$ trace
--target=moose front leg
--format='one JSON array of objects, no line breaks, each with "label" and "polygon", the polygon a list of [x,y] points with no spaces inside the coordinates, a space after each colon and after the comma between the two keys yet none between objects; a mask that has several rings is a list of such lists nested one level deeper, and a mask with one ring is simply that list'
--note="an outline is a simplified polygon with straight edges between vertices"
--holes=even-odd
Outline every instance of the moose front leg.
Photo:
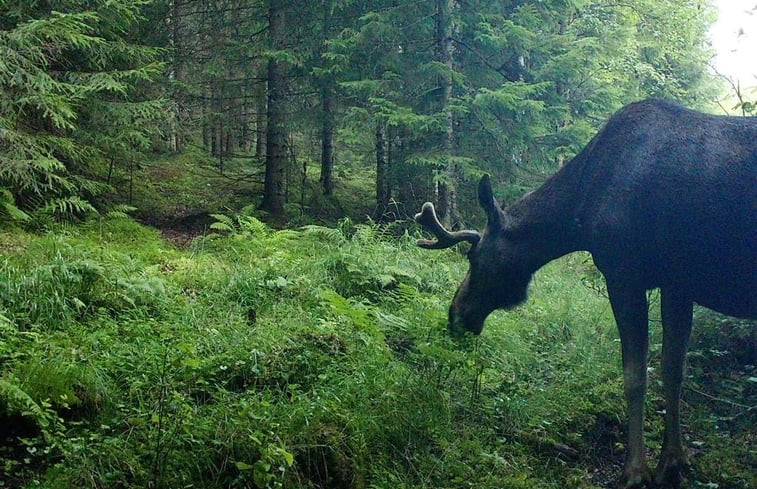
[{"label": "moose front leg", "polygon": [[621,340],[624,386],[628,412],[628,435],[627,452],[623,475],[623,487],[629,489],[643,487],[651,482],[651,475],[645,459],[643,434],[644,412],[644,402],[647,384],[648,318],[646,291],[642,288],[632,288],[622,284],[613,283],[608,280],[608,292]]},{"label": "moose front leg", "polygon": [[661,294],[661,308],[663,331],[662,371],[666,406],[663,445],[660,460],[655,473],[655,482],[662,487],[678,487],[680,483],[680,473],[685,465],[685,456],[681,440],[680,425],[680,399],[685,357],[691,329],[693,306],[692,301],[675,295],[675,291],[663,290]]}]

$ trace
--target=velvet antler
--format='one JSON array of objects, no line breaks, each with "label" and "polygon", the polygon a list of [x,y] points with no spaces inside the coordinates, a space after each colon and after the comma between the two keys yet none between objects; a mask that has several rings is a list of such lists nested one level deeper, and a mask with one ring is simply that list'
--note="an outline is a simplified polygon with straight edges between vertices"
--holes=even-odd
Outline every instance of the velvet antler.
[{"label": "velvet antler", "polygon": [[436,215],[433,203],[427,202],[422,205],[421,212],[415,215],[414,220],[436,236],[437,240],[430,240],[422,239],[417,241],[418,246],[429,249],[442,249],[451,247],[460,242],[465,241],[470,243],[475,246],[480,239],[480,234],[474,230],[466,230],[451,232],[445,229]]}]

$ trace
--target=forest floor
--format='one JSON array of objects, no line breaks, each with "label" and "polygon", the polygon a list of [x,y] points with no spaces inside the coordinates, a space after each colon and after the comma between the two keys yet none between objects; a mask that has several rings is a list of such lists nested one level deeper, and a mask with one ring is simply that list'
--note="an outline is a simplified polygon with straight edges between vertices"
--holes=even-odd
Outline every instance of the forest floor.
[{"label": "forest floor", "polygon": [[[458,250],[430,252],[415,247],[416,230],[403,223],[387,225],[344,219],[320,226],[323,215],[292,229],[271,229],[245,203],[245,186],[220,192],[216,175],[185,177],[181,161],[161,169],[162,180],[147,183],[140,202],[146,227],[126,218],[99,219],[42,233],[0,230],[0,487],[172,488],[177,487],[230,488],[585,489],[612,488],[620,472],[625,451],[625,412],[617,335],[601,277],[587,255],[575,254],[551,263],[534,277],[529,301],[514,311],[493,313],[481,338],[456,342],[445,333],[446,307],[467,266]],[[683,397],[684,440],[692,465],[685,488],[750,489],[757,486],[757,340],[753,322],[735,320],[697,309]],[[661,346],[657,295],[652,292],[647,441],[650,460],[659,455],[663,409],[659,370]]]},{"label": "forest floor", "polygon": [[[139,166],[131,176],[131,184],[125,181],[117,187],[121,190],[114,196],[115,200],[137,207],[134,217],[142,223],[160,229],[166,238],[180,246],[186,246],[192,238],[206,234],[214,221],[213,214],[234,213],[258,205],[262,187],[262,177],[258,164],[249,159],[234,159],[226,161],[220,172],[218,162],[195,149],[178,156],[170,156]],[[373,175],[369,172],[352,172],[344,169],[338,172],[338,180],[333,197],[321,196],[318,168],[309,169],[306,178],[299,174],[291,176],[288,189],[292,203],[287,205],[288,221],[284,223],[269,223],[278,227],[296,227],[307,224],[320,224],[333,225],[340,219],[347,217],[358,223],[375,214],[375,209],[368,203],[372,201]],[[264,213],[254,213],[263,220],[268,219]]]}]

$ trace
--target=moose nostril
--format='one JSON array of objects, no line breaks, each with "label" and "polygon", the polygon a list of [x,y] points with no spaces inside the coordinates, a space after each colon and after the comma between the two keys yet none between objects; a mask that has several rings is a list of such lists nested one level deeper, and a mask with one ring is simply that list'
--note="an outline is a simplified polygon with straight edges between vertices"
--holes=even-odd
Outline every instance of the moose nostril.
[{"label": "moose nostril", "polygon": [[467,330],[463,325],[461,321],[456,318],[451,317],[448,328],[450,333],[452,337],[456,338],[460,338],[464,336]]},{"label": "moose nostril", "polygon": [[453,305],[449,308],[448,315],[448,329],[452,337],[459,338],[463,336],[466,330],[460,317],[457,313]]}]

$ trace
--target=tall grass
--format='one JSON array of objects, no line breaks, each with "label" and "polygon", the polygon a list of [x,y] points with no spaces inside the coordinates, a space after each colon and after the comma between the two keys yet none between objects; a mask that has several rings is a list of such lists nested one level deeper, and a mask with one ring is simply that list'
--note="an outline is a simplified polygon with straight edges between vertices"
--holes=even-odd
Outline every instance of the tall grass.
[{"label": "tall grass", "polygon": [[[534,277],[529,303],[515,311],[493,314],[482,337],[454,343],[445,333],[446,307],[467,263],[456,250],[429,252],[417,249],[412,235],[381,226],[344,221],[335,228],[309,226],[297,231],[274,231],[244,212],[238,216],[218,216],[213,234],[198,240],[186,251],[175,250],[152,231],[123,218],[96,222],[52,236],[21,235],[0,261],[0,419],[7,427],[0,442],[0,484],[16,487],[111,487],[496,488],[605,487],[617,472],[623,448],[623,408],[617,337],[607,302],[588,256],[576,255],[552,263]],[[749,448],[717,445],[723,432],[697,417],[697,438],[730,458],[727,476],[712,470],[712,460],[701,457],[699,483],[748,488],[754,481]],[[753,412],[739,410],[729,429],[741,435]],[[745,375],[739,405],[755,398]],[[653,388],[649,412],[656,410],[659,396]],[[659,423],[650,420],[653,441],[659,437]]]}]

